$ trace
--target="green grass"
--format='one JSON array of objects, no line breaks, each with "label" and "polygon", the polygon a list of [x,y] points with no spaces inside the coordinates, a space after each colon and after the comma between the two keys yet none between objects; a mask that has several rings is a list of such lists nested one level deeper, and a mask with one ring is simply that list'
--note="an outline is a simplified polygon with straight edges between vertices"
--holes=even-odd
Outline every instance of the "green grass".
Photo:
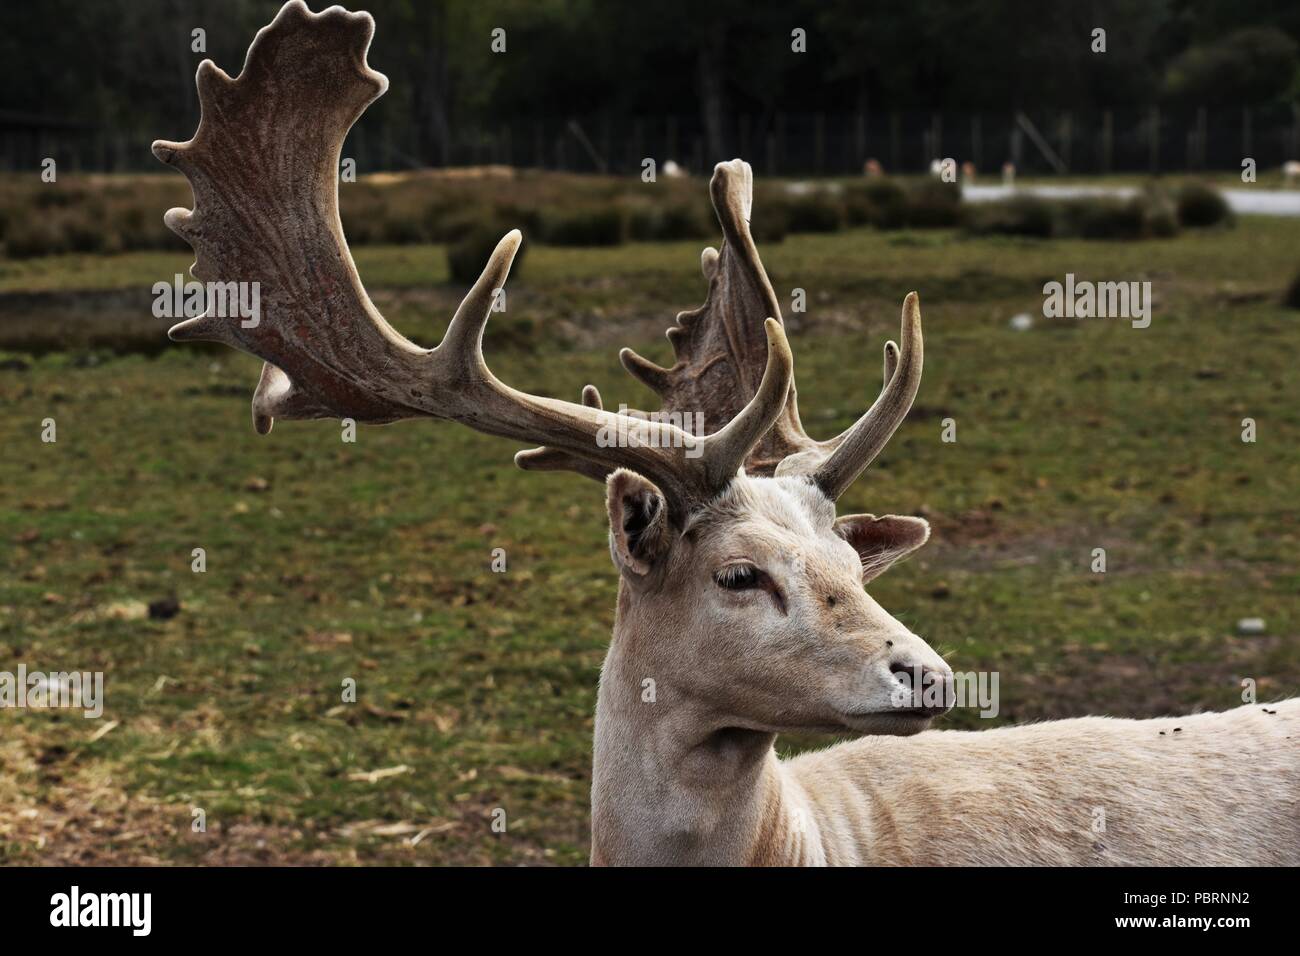
[{"label": "green grass", "polygon": [[[104,669],[108,688],[104,722],[38,712],[0,714],[0,860],[581,863],[587,854],[591,714],[616,591],[598,487],[575,476],[520,473],[510,464],[511,444],[431,421],[360,430],[356,444],[342,444],[336,423],[280,423],[269,438],[254,435],[247,412],[258,363],[232,352],[177,345],[152,356],[62,351],[21,359],[0,373],[0,489],[0,650],[35,669]],[[808,291],[809,314],[789,316],[805,424],[820,437],[850,424],[878,390],[880,343],[896,334],[902,295],[919,289],[926,329],[927,373],[913,414],[878,462],[841,502],[841,510],[926,514],[936,530],[930,546],[871,585],[874,597],[946,654],[955,668],[1000,671],[1001,713],[993,723],[959,711],[941,723],[962,727],[1090,713],[1141,715],[1233,706],[1247,677],[1266,699],[1300,690],[1300,518],[1300,418],[1293,376],[1300,359],[1300,318],[1275,304],[1293,274],[1300,222],[1244,219],[1237,228],[1134,243],[968,239],[949,231],[794,236],[761,250],[783,303],[796,285]],[[493,369],[515,386],[571,398],[592,381],[611,403],[649,400],[616,366],[618,343],[667,361],[662,332],[675,312],[701,301],[697,241],[585,250],[533,248],[487,347]],[[438,246],[374,247],[358,251],[360,272],[398,328],[431,345],[456,302]],[[152,253],[3,263],[0,291],[141,289],[188,266],[189,256]],[[1117,320],[1047,321],[1021,333],[1006,327],[1014,312],[1041,315],[1042,285],[1069,272],[1082,279],[1152,280],[1157,304],[1148,330]],[[173,620],[140,618],[138,604],[175,594],[184,608]],[[1268,621],[1264,637],[1237,637],[1234,622],[1255,615]],[[349,775],[404,765],[408,770],[369,783]],[[1089,572],[1092,548],[1108,549],[1108,573]],[[1258,443],[1240,442],[1241,418],[1258,420]],[[207,811],[208,833],[190,832],[191,807]],[[358,704],[340,704],[343,679],[357,680]],[[43,418],[57,419],[57,443],[39,441]],[[190,572],[194,547],[207,550],[207,573]],[[507,549],[508,572],[489,570],[495,547]],[[957,420],[957,443],[939,441],[945,417]],[[506,810],[508,834],[492,833],[493,809]],[[782,741],[787,750],[825,741]]]}]

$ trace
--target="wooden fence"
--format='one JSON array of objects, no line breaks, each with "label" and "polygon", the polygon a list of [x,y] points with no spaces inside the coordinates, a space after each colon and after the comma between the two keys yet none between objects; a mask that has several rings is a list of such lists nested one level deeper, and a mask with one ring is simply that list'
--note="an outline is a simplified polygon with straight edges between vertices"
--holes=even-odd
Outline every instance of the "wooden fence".
[{"label": "wooden fence", "polygon": [[[826,112],[733,115],[722,132],[722,155],[710,155],[699,117],[690,114],[649,117],[543,117],[486,127],[460,125],[448,150],[451,165],[498,164],[578,172],[639,173],[643,158],[670,159],[698,174],[720,159],[742,156],[761,174],[771,176],[851,175],[860,173],[867,158],[877,159],[888,172],[914,173],[926,170],[934,158],[950,157],[993,173],[1008,159],[1023,173],[1103,174],[1113,172],[1150,173],[1240,169],[1243,158],[1253,158],[1261,171],[1300,157],[1300,107],[1273,106],[1253,108],[1012,113]],[[28,115],[0,112],[0,170],[38,170],[44,157],[54,157],[63,171],[156,171],[160,168],[148,151],[152,136]],[[403,170],[436,164],[415,145],[415,137],[384,124],[382,116],[366,117],[351,131],[343,155],[356,159],[358,172]],[[161,130],[157,133],[174,135],[185,130]]]}]

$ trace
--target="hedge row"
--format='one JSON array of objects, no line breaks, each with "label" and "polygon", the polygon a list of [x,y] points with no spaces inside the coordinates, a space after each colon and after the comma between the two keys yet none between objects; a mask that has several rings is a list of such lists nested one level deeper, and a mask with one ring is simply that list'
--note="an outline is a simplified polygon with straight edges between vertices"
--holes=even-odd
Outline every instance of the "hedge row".
[{"label": "hedge row", "polygon": [[[483,235],[520,227],[531,241],[558,246],[617,245],[628,241],[717,240],[718,228],[702,180],[664,180],[651,185],[632,180],[522,171],[487,171],[474,175],[380,175],[340,186],[341,213],[349,240],[354,245],[428,243],[483,245]],[[1003,203],[963,204],[959,187],[930,178],[906,180],[883,178],[824,184],[757,183],[752,228],[759,242],[780,241],[786,234],[834,232],[847,227],[870,226],[881,229],[962,227],[972,233],[1047,237],[1134,238],[1174,234],[1180,227],[1216,225],[1232,219],[1220,194],[1204,186],[1186,185],[1172,195],[1154,187],[1129,200],[1088,199],[1056,202],[1021,196]],[[84,177],[47,185],[30,178],[0,177],[0,252],[13,259],[72,252],[111,253],[120,251],[186,248],[162,225],[163,210],[192,203],[187,184],[174,176]]]},{"label": "hedge row", "polygon": [[967,232],[978,235],[1014,235],[1041,238],[1124,239],[1160,238],[1174,236],[1183,228],[1201,228],[1232,224],[1233,218],[1227,203],[1217,191],[1199,184],[1186,184],[1171,195],[1167,190],[1152,186],[1127,199],[1097,198],[1050,200],[1024,195],[1004,201],[969,205],[964,211],[963,226]]}]

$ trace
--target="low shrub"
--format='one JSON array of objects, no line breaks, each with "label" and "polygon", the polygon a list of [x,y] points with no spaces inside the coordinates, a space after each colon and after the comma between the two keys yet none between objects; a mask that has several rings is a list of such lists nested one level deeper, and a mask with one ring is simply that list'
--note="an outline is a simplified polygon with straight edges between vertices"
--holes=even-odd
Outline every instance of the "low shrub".
[{"label": "low shrub", "polygon": [[702,204],[683,200],[662,204],[646,201],[640,201],[626,204],[628,231],[628,237],[637,241],[672,241],[677,240],[711,238],[716,232],[709,209]]},{"label": "low shrub", "polygon": [[472,210],[467,214],[463,208],[458,212],[449,213],[447,219],[450,226],[456,229],[456,236],[466,231],[467,219],[472,223],[475,217],[495,217],[498,223],[508,223],[511,228],[518,228],[531,238],[540,235],[542,227],[542,211],[536,207],[522,203],[505,202],[493,211],[489,206]]},{"label": "low shrub", "polygon": [[687,202],[678,202],[670,205],[664,210],[660,222],[660,232],[657,238],[665,240],[697,239],[710,237],[717,231],[711,208],[701,203]]},{"label": "low shrub", "polygon": [[7,227],[4,246],[7,257],[16,259],[33,258],[63,253],[69,251],[66,238],[58,222],[47,216],[33,214],[13,220]]},{"label": "low shrub", "polygon": [[1233,220],[1230,208],[1221,193],[1211,187],[1198,183],[1187,183],[1179,189],[1176,199],[1177,218],[1181,225],[1191,228],[1202,228],[1228,224]]},{"label": "low shrub", "polygon": [[47,183],[46,188],[37,190],[33,194],[33,205],[39,209],[51,209],[67,207],[75,207],[87,201],[87,190],[77,186],[53,188]]},{"label": "low shrub", "polygon": [[146,211],[142,206],[131,205],[124,208],[115,218],[121,248],[127,250],[140,250],[173,249],[188,248],[183,240],[170,231],[164,224],[162,215]]},{"label": "low shrub", "polygon": [[612,204],[579,206],[570,208],[554,207],[546,210],[541,214],[539,228],[539,242],[559,246],[612,246],[622,244],[627,236],[627,216],[623,209]]},{"label": "low shrub", "polygon": [[430,241],[429,222],[421,209],[409,207],[399,203],[388,203],[381,207],[380,220],[377,236],[379,242],[397,245],[418,244]]},{"label": "low shrub", "polygon": [[912,184],[907,190],[907,203],[905,209],[906,226],[913,228],[937,228],[959,226],[962,217],[961,194],[960,184],[946,183],[931,176]]},{"label": "low shrub", "polygon": [[340,216],[347,241],[354,245],[361,245],[379,243],[382,235],[384,210],[378,198],[368,191],[362,196],[357,195],[358,191],[348,190],[340,198]]},{"label": "low shrub", "polygon": [[[500,240],[512,227],[495,221],[481,223],[447,246],[446,255],[451,280],[461,285],[469,285],[477,280]],[[529,243],[521,243],[511,269],[512,275],[518,275]]]},{"label": "low shrub", "polygon": [[760,203],[756,201],[750,222],[751,235],[757,243],[781,243],[790,231],[788,210],[778,201],[771,201]]},{"label": "low shrub", "polygon": [[1005,201],[970,206],[964,211],[963,224],[967,232],[977,235],[1003,234],[1048,238],[1077,238],[1103,240],[1130,240],[1156,237],[1165,238],[1177,235],[1180,225],[1174,201],[1162,189],[1151,187],[1129,198],[1092,197],[1062,200],[1048,200],[1022,194]]},{"label": "low shrub", "polygon": [[1177,235],[1180,229],[1180,222],[1175,204],[1166,191],[1155,187],[1149,187],[1143,195],[1146,201],[1145,216],[1145,230],[1147,235],[1157,238],[1169,238]]},{"label": "low shrub", "polygon": [[963,224],[968,232],[977,235],[1010,235],[1040,238],[1051,238],[1056,230],[1056,211],[1051,203],[1032,196],[1017,196],[1002,202],[993,202],[968,205],[963,214]]},{"label": "low shrub", "polygon": [[67,251],[78,253],[112,253],[121,251],[122,245],[120,234],[107,223],[90,221],[81,217],[70,217],[63,222],[64,245]]},{"label": "low shrub", "polygon": [[1139,239],[1146,234],[1147,209],[1148,203],[1144,197],[1135,196],[1128,199],[1098,198],[1074,199],[1064,201],[1061,206],[1062,213],[1060,235],[1088,239]]},{"label": "low shrub", "polygon": [[787,194],[782,201],[786,216],[786,225],[789,232],[796,233],[829,233],[838,231],[843,228],[845,217],[844,208],[839,198],[818,188],[804,193],[795,195]]},{"label": "low shrub", "polygon": [[887,178],[876,178],[845,185],[844,200],[846,220],[852,225],[871,225],[881,229],[896,229],[905,227],[907,219],[908,194],[906,189],[895,180]]},{"label": "low shrub", "polygon": [[1283,304],[1288,307],[1296,309],[1300,309],[1300,272],[1298,272],[1285,292],[1283,300]]},{"label": "low shrub", "polygon": [[434,242],[453,243],[477,231],[486,225],[498,230],[498,239],[511,228],[518,228],[530,236],[536,235],[538,228],[536,217],[527,218],[517,214],[515,210],[506,208],[496,209],[485,203],[474,202],[457,206],[435,203],[427,207],[425,214],[426,232]]}]

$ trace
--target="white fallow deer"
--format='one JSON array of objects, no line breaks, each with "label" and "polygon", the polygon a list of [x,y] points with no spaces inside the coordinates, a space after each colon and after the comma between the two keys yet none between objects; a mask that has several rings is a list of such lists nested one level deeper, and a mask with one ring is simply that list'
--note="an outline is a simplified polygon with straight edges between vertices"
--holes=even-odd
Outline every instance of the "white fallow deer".
[{"label": "white fallow deer", "polygon": [[[365,63],[373,20],[335,7],[316,15],[294,0],[256,37],[237,80],[204,61],[196,75],[203,117],[192,141],[154,144],[157,158],[182,170],[194,188],[194,211],[168,211],[166,223],[194,246],[199,279],[261,283],[263,310],[258,325],[205,316],[176,325],[171,338],[219,340],[266,360],[252,406],[256,429],[265,434],[275,419],[342,418],[378,423],[423,416],[542,446],[515,457],[524,468],[573,470],[605,483],[612,557],[620,575],[613,639],[601,674],[595,726],[591,860],[605,864],[1300,864],[1300,700],[1172,719],[1126,720],[1093,717],[978,732],[926,730],[949,701],[900,703],[900,676],[912,675],[948,690],[952,672],[932,648],[868,597],[862,586],[926,542],[929,526],[917,517],[836,515],[835,501],[878,454],[909,411],[922,375],[922,333],[917,296],[906,296],[900,346],[885,345],[885,388],[862,418],[836,439],[814,442],[800,425],[789,350],[776,299],[750,235],[751,169],[739,160],[717,166],[710,189],[726,241],[702,255],[708,300],[669,330],[677,364],[664,370],[625,349],[622,364],[661,396],[665,412],[702,413],[714,431],[699,437],[657,420],[632,427],[588,386],[579,404],[526,394],[499,381],[485,366],[480,339],[521,238],[505,235],[434,350],[415,346],[387,324],[362,289],[337,212],[337,169],[345,133],[387,82]],[[853,732],[861,738],[783,762],[772,749],[779,732]],[[601,442],[601,430],[635,434],[637,441]]]}]

